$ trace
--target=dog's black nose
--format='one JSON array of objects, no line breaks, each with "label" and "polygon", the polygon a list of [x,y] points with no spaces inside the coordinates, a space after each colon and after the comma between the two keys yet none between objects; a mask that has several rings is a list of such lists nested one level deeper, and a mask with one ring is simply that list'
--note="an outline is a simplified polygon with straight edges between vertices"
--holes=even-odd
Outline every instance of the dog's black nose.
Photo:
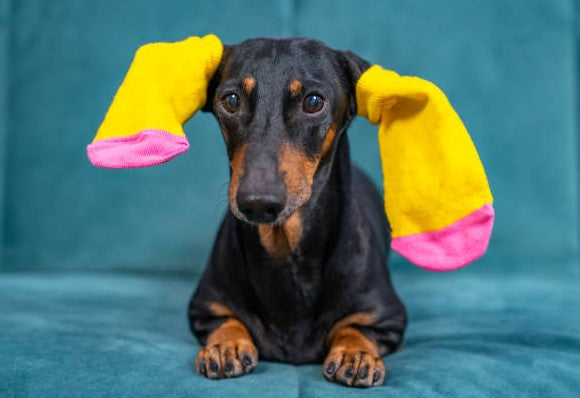
[{"label": "dog's black nose", "polygon": [[238,205],[239,209],[246,217],[250,222],[265,223],[273,222],[277,217],[283,208],[283,203],[274,196],[272,195],[258,196],[253,195],[245,197],[238,197]]}]

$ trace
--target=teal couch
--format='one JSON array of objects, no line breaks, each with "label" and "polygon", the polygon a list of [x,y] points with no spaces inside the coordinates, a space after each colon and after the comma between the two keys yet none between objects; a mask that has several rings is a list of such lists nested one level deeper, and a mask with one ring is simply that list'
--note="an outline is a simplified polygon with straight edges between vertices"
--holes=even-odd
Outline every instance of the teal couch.
[{"label": "teal couch", "polygon": [[[578,137],[578,25],[574,0],[441,0],[344,2],[289,0],[239,1],[85,0],[52,1],[2,0],[0,4],[0,397],[314,397],[318,396],[413,397],[577,397],[580,390],[580,175],[580,141]],[[189,152],[162,166],[140,170],[104,170],[91,167],[84,148],[91,140],[137,46],[150,41],[171,41],[214,31],[227,44],[258,36],[310,36],[337,48],[351,49],[365,58],[408,75],[418,75],[436,82],[447,94],[470,131],[486,168],[495,199],[496,223],[487,256],[456,272],[438,274],[422,271],[393,254],[391,268],[395,286],[408,309],[410,321],[403,350],[385,358],[389,373],[384,387],[356,391],[326,382],[318,365],[295,366],[262,361],[252,374],[239,379],[212,381],[196,376],[192,365],[199,345],[188,330],[186,310],[226,205],[227,161],[218,127],[210,115],[199,114],[185,126],[192,146]],[[354,122],[349,132],[354,160],[379,184],[381,180],[375,128],[362,119]]]}]

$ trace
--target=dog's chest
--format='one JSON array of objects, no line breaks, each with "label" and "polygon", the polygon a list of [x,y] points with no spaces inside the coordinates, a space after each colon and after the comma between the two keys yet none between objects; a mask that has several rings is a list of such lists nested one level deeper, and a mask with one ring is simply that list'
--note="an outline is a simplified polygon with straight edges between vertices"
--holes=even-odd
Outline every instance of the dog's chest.
[{"label": "dog's chest", "polygon": [[268,319],[275,323],[287,324],[291,322],[298,322],[308,318],[317,305],[323,288],[322,274],[319,265],[300,259],[292,259],[283,264],[268,264],[263,272],[255,276],[254,285],[257,287],[255,291]]},{"label": "dog's chest", "polygon": [[324,294],[324,283],[319,264],[313,264],[290,262],[270,269],[254,279],[254,283],[260,286],[254,291],[260,304],[259,318],[261,325],[256,325],[255,341],[263,358],[278,360],[293,363],[301,363],[319,361],[324,353],[324,338],[329,327],[320,316]]}]

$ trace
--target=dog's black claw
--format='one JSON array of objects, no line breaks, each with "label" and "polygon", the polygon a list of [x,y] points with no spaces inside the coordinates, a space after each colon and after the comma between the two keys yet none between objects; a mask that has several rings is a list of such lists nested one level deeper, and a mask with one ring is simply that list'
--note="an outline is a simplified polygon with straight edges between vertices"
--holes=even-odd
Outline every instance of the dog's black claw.
[{"label": "dog's black claw", "polygon": [[325,370],[325,372],[329,375],[333,375],[336,370],[336,364],[334,362],[330,362],[327,366]]},{"label": "dog's black claw", "polygon": [[366,366],[365,366],[360,369],[359,368],[358,378],[361,379],[365,379],[367,378],[369,373],[369,369],[368,365]]},{"label": "dog's black claw", "polygon": [[206,365],[205,361],[200,361],[198,369],[198,373],[204,375],[206,374]]},{"label": "dog's black claw", "polygon": [[252,358],[248,354],[244,354],[242,358],[242,359],[244,366],[251,366],[253,362]]},{"label": "dog's black claw", "polygon": [[345,377],[350,378],[352,378],[354,375],[355,371],[353,366],[349,366],[345,372]]},{"label": "dog's black claw", "polygon": [[217,373],[219,369],[219,367],[217,363],[212,358],[210,361],[210,370],[215,373]]},{"label": "dog's black claw", "polygon": [[377,382],[380,379],[381,375],[381,370],[380,368],[376,368],[373,375],[373,383]]},{"label": "dog's black claw", "polygon": [[224,366],[224,372],[228,373],[232,371],[234,369],[234,365],[232,361],[231,360],[227,360]]}]

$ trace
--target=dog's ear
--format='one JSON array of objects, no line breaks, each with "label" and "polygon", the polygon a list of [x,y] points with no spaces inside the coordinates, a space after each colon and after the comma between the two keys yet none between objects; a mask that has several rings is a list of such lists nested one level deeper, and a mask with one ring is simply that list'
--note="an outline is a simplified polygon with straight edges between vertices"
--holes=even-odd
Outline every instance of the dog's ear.
[{"label": "dog's ear", "polygon": [[207,100],[205,104],[201,110],[204,112],[208,112],[213,113],[213,107],[214,105],[212,101],[215,96],[216,89],[220,82],[224,68],[225,63],[227,62],[230,56],[233,46],[227,45],[223,45],[222,57],[218,66],[215,72],[209,82],[207,88],[207,94],[206,96]]},{"label": "dog's ear", "polygon": [[340,62],[342,71],[344,71],[346,84],[345,88],[349,96],[349,118],[353,117],[357,114],[356,91],[356,85],[361,76],[372,64],[350,51],[338,51],[339,62]]},{"label": "dog's ear", "polygon": [[142,46],[137,52],[122,84],[119,88],[107,113],[93,141],[87,148],[88,157],[95,166],[110,168],[126,168],[151,166],[167,161],[188,149],[189,144],[183,131],[183,124],[205,105],[208,85],[222,58],[223,46],[219,39],[213,35],[202,37],[191,37],[183,41],[172,43],[153,43]]},{"label": "dog's ear", "polygon": [[357,114],[367,118],[374,124],[379,124],[379,143],[384,179],[385,207],[392,229],[392,248],[418,266],[431,270],[443,271],[459,268],[477,259],[486,251],[491,233],[494,218],[493,201],[486,176],[477,152],[464,125],[444,94],[436,85],[416,77],[401,76],[396,73],[375,65],[363,71],[356,83]]}]

